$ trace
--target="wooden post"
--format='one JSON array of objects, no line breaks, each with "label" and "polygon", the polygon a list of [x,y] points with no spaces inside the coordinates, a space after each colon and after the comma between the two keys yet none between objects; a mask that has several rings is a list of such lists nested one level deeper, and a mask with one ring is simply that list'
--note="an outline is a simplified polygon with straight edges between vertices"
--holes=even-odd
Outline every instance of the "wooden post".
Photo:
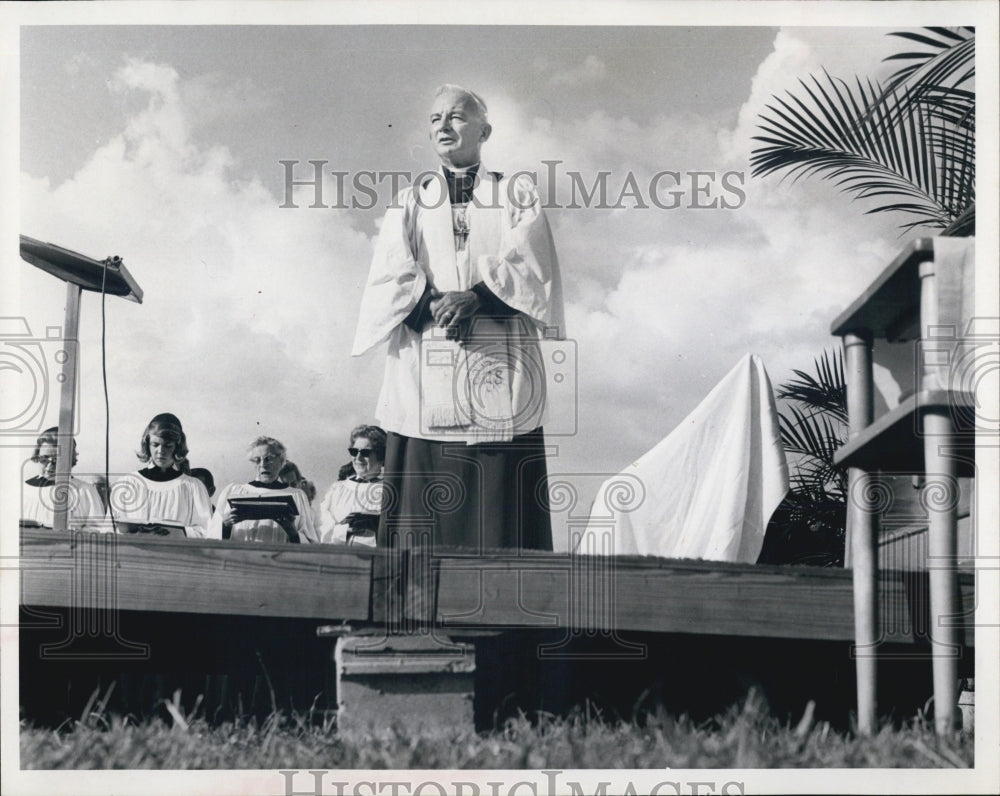
[{"label": "wooden post", "polygon": [[[929,631],[932,654],[935,726],[939,735],[952,731],[956,723],[958,688],[957,579],[956,570],[957,546],[957,462],[954,456],[955,428],[948,408],[928,410],[923,417],[925,480],[923,489],[924,505],[928,513],[928,563],[930,590],[930,614]],[[920,265],[921,289],[921,340],[931,340],[939,323],[938,296],[934,261]],[[919,375],[922,389],[939,385],[934,370],[938,363],[925,359]]]},{"label": "wooden post", "polygon": [[[876,729],[876,706],[877,670],[876,647],[879,637],[878,595],[878,561],[876,523],[871,506],[869,474],[861,468],[851,467],[848,471],[848,498],[845,541],[845,565],[853,568],[855,639],[854,651],[856,670],[858,702],[858,731],[864,735],[871,735]],[[849,427],[849,439],[859,435],[873,420],[872,340],[870,335],[848,333],[844,337]]]},{"label": "wooden post", "polygon": [[65,532],[68,528],[68,516],[71,498],[69,480],[73,464],[74,432],[76,408],[76,392],[79,366],[78,359],[79,322],[82,288],[73,282],[67,282],[65,321],[63,331],[65,346],[65,358],[62,362],[57,460],[55,477],[53,529],[57,532]]}]

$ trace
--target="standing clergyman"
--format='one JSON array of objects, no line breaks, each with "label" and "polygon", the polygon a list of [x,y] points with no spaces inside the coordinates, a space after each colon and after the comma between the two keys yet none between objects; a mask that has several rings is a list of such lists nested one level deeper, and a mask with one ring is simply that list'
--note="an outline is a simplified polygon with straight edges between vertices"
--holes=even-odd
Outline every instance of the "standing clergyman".
[{"label": "standing clergyman", "polygon": [[389,339],[384,381],[375,415],[388,434],[385,464],[385,504],[377,543],[411,546],[417,542],[483,548],[499,547],[552,550],[552,537],[547,502],[544,437],[545,373],[539,339],[562,339],[564,331],[562,288],[552,237],[533,182],[524,174],[511,180],[484,168],[479,151],[491,132],[485,102],[474,93],[452,84],[438,88],[429,116],[431,140],[444,167],[401,191],[382,223],[363,300],[352,355],[359,355]]}]

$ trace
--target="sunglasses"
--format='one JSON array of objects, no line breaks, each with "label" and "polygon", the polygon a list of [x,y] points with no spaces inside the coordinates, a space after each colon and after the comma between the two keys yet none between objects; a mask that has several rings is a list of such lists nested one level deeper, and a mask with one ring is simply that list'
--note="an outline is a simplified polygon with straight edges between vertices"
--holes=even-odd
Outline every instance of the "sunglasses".
[{"label": "sunglasses", "polygon": [[53,456],[39,456],[34,460],[43,465],[53,464],[57,464],[57,457]]},{"label": "sunglasses", "polygon": [[359,449],[351,446],[348,450],[349,455],[354,458],[360,455],[363,458],[367,459],[374,454],[374,450],[369,448],[370,449]]}]

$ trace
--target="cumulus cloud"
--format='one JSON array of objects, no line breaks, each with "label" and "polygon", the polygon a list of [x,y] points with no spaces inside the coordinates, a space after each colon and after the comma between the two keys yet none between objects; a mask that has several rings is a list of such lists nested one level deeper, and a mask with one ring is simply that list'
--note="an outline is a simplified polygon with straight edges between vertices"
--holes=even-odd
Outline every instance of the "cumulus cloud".
[{"label": "cumulus cloud", "polygon": [[[826,183],[750,179],[746,160],[756,107],[782,85],[828,60],[822,32],[781,31],[733,128],[720,130],[716,120],[667,109],[642,121],[595,108],[574,119],[530,114],[512,93],[489,93],[494,133],[483,156],[489,168],[537,170],[558,246],[568,303],[568,332],[576,345],[578,434],[551,440],[560,452],[553,471],[614,473],[667,435],[746,351],[760,354],[776,382],[835,343],[828,324],[902,246],[891,220],[866,215]],[[371,237],[358,224],[372,222],[333,209],[279,208],[282,199],[245,171],[226,147],[197,139],[196,112],[228,87],[211,79],[184,80],[168,65],[129,60],[112,82],[127,113],[126,126],[97,150],[69,180],[56,184],[22,175],[23,232],[98,256],[120,253],[146,292],[143,306],[108,301],[113,434],[112,467],[130,465],[138,434],[151,415],[169,409],[190,420],[193,449],[223,482],[247,476],[242,447],[259,431],[280,437],[308,476],[322,484],[332,482],[347,428],[370,417],[383,366],[377,352],[359,360],[348,355],[371,250]],[[604,173],[613,203],[631,175],[645,195],[652,176],[665,169],[680,173],[683,193],[679,207],[572,207],[570,171],[590,187]],[[102,429],[96,306],[85,300],[82,466],[95,467]],[[732,209],[693,207],[692,171],[713,173],[715,197],[724,172],[742,173],[744,198]],[[32,273],[22,283],[23,304],[43,323],[61,316],[61,292]],[[556,182],[550,185],[542,161],[556,161]]]},{"label": "cumulus cloud", "polygon": [[[558,158],[562,173],[575,170],[591,184],[599,173],[608,172],[612,201],[629,174],[642,186],[662,168],[679,171],[684,192],[677,208],[577,209],[567,208],[566,183],[556,184],[555,209],[550,210],[569,300],[567,323],[578,353],[579,434],[558,439],[560,468],[571,473],[613,473],[653,446],[676,426],[747,351],[761,355],[775,384],[787,379],[794,368],[807,369],[823,350],[840,344],[829,332],[829,323],[877,274],[904,244],[895,227],[898,219],[870,215],[826,182],[750,178],[748,163],[756,111],[773,92],[820,67],[862,69],[867,62],[877,68],[883,55],[865,44],[866,62],[852,53],[833,50],[825,33],[783,31],[776,39],[774,52],[762,63],[735,127],[720,129],[713,120],[688,113],[663,113],[643,122],[597,110],[579,119],[525,118],[511,99],[499,103],[513,132],[497,136],[490,144],[500,161],[537,163]],[[738,173],[745,200],[732,209],[692,207],[710,197],[694,197],[691,172],[713,172],[716,198],[722,173]],[[543,167],[538,176],[543,192],[550,188]]]},{"label": "cumulus cloud", "polygon": [[757,117],[773,100],[776,95],[785,96],[788,91],[802,95],[800,80],[807,80],[809,75],[821,76],[824,70],[832,76],[852,82],[857,75],[877,82],[882,80],[898,67],[885,63],[886,57],[899,50],[899,39],[886,35],[887,31],[875,30],[853,35],[854,45],[845,44],[844,30],[834,28],[784,28],[776,34],[773,51],[759,66],[752,80],[750,95],[740,109],[738,123],[733,130],[720,130],[719,136],[723,154],[732,159],[747,159],[752,143],[752,136],[756,134]]},{"label": "cumulus cloud", "polygon": [[588,55],[583,62],[573,67],[556,71],[552,73],[549,79],[550,83],[555,86],[575,86],[600,82],[607,76],[607,68],[604,62],[595,55]]},{"label": "cumulus cloud", "polygon": [[[349,360],[350,341],[370,254],[370,240],[334,210],[279,209],[280,200],[253,177],[245,178],[226,146],[199,146],[191,139],[193,108],[184,102],[183,82],[172,67],[130,59],[116,73],[111,85],[131,109],[125,129],[97,150],[73,177],[58,185],[22,175],[23,232],[93,255],[120,254],[146,294],[142,306],[108,300],[109,375],[113,389],[113,424],[120,439],[136,438],[151,415],[169,409],[198,427],[191,448],[219,471],[217,479],[243,477],[242,447],[264,427],[281,438],[319,481],[318,468],[337,469],[322,452],[322,441],[340,442],[347,429],[328,421],[338,413],[346,425],[368,416],[378,377],[373,363]],[[95,467],[101,419],[98,311],[89,295],[83,304],[83,447],[92,453],[80,466]],[[24,306],[45,318],[59,318],[60,291],[31,277],[23,288]],[[112,455],[112,468],[133,465],[132,443],[119,442]]]}]

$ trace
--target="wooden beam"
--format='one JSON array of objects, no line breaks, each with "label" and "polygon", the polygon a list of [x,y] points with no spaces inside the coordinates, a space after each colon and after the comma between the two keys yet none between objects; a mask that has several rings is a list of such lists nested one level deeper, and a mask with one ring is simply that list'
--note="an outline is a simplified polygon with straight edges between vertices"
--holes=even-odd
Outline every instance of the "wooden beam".
[{"label": "wooden beam", "polygon": [[[483,558],[437,555],[433,577],[424,581],[438,593],[420,598],[421,611],[435,604],[435,623],[450,633],[490,627],[523,628],[568,627],[588,632],[639,631],[851,641],[855,639],[852,573],[844,570],[799,566],[777,566],[635,557],[602,558],[585,556],[493,554]],[[914,576],[882,571],[878,584],[880,614],[885,617],[876,644],[925,644],[926,591],[913,587]],[[601,621],[604,611],[590,611],[584,606],[570,602],[571,593],[610,602],[610,622]],[[969,617],[976,602],[971,572],[962,579],[962,606]],[[973,643],[971,620],[963,638],[967,646]]]},{"label": "wooden beam", "polygon": [[[48,530],[22,530],[22,605],[314,618],[319,622],[371,623],[396,632],[417,632],[433,623],[449,636],[521,628],[564,628],[605,634],[632,631],[847,641],[854,639],[851,572],[840,569],[743,564],[636,557],[600,558],[551,553],[519,554],[498,550],[479,557],[447,550],[422,563],[389,551],[329,545],[263,545],[204,540],[156,539],[106,535],[57,535]],[[927,644],[927,573],[882,572],[879,585],[881,644]],[[960,642],[972,646],[971,618],[976,598],[972,573],[960,576],[960,610],[969,623],[958,631]],[[381,586],[393,604],[375,607]]]},{"label": "wooden beam", "polygon": [[831,325],[831,334],[840,337],[850,334],[869,334],[874,337],[892,340],[901,338],[912,339],[918,336],[918,324],[913,322],[912,308],[919,306],[920,289],[918,275],[921,264],[934,259],[934,238],[920,238],[910,242],[857,299],[836,318]]},{"label": "wooden beam", "polygon": [[[370,617],[370,592],[374,551],[335,546],[249,544],[197,539],[180,540],[96,534],[97,545],[81,543],[79,536],[27,529],[22,530],[21,571],[21,603],[25,605],[107,609],[325,618],[368,621]],[[73,588],[83,578],[105,584],[105,588]],[[102,549],[95,567],[93,548],[112,547],[110,551]]]},{"label": "wooden beam", "polygon": [[73,461],[76,403],[78,398],[79,348],[79,323],[81,299],[81,287],[69,281],[67,287],[63,337],[64,345],[60,376],[61,381],[58,432],[58,448],[54,488],[53,527],[56,532],[65,532],[68,528],[69,502],[70,491],[69,484]]}]

